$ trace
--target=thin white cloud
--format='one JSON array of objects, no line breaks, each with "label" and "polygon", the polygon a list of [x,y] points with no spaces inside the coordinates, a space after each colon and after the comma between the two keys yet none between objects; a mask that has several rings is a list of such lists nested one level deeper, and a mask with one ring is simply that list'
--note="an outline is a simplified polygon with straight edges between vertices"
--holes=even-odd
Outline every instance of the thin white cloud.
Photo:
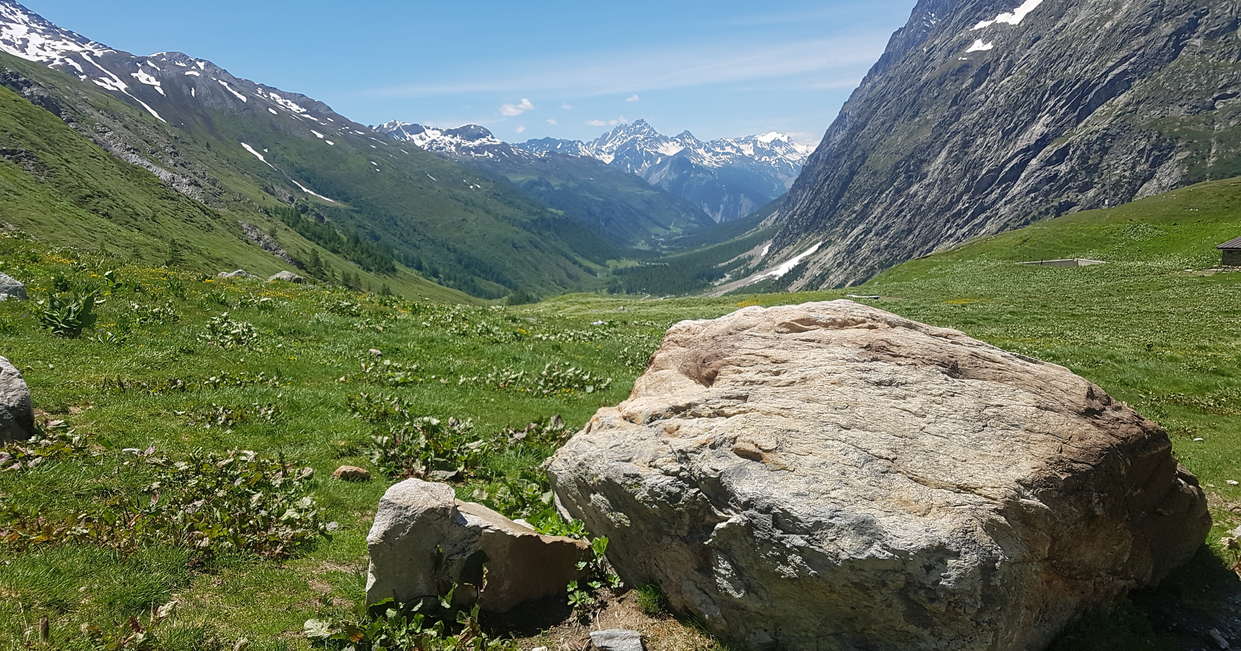
[{"label": "thin white cloud", "polygon": [[617,117],[619,118],[608,120],[589,120],[584,123],[588,126],[597,127],[612,127],[629,122],[624,116]]},{"label": "thin white cloud", "polygon": [[528,128],[524,125],[519,125],[515,128],[515,132],[519,134],[524,133],[527,129]]},{"label": "thin white cloud", "polygon": [[[385,97],[424,97],[471,93],[496,93],[540,91],[570,92],[582,97],[788,78],[809,75],[827,76],[832,71],[838,76],[860,75],[882,52],[888,37],[887,33],[876,32],[809,40],[760,43],[688,43],[661,50],[637,50],[602,52],[560,60],[526,60],[509,62],[515,68],[510,72],[499,70],[490,78],[459,75],[441,83],[432,82],[384,87],[366,91],[371,95]],[[540,71],[536,74],[518,72],[517,68]],[[677,61],[679,65],[669,66],[668,61]],[[454,70],[445,70],[443,74],[455,74]]]},{"label": "thin white cloud", "polygon": [[568,103],[564,103],[561,105],[561,109],[565,111],[571,111],[575,109],[574,105]]},{"label": "thin white cloud", "polygon": [[513,117],[521,115],[535,108],[534,104],[527,98],[523,98],[516,104],[503,104],[500,108],[500,114],[509,117]]},{"label": "thin white cloud", "polygon": [[548,119],[547,118],[546,123],[551,126],[558,126],[559,122],[555,119]]},{"label": "thin white cloud", "polygon": [[640,95],[636,93],[628,97],[624,100],[628,103],[635,103],[640,101],[641,99]]}]

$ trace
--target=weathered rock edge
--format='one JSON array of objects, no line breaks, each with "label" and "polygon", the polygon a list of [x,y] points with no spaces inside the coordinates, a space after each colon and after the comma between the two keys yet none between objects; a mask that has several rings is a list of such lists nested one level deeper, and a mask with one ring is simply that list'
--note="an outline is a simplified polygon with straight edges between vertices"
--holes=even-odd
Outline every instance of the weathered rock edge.
[{"label": "weathered rock edge", "polygon": [[610,540],[609,559],[629,585],[659,583],[674,610],[694,614],[716,633],[748,648],[1008,650],[1042,648],[1081,610],[1161,579],[1196,553],[1211,525],[1204,496],[1194,477],[1177,465],[1166,432],[1067,369],[1000,350],[953,330],[931,327],[847,300],[766,309],[751,307],[716,320],[683,322],[673,327],[627,401],[601,410],[553,459],[549,467],[560,508]]},{"label": "weathered rock edge", "polygon": [[21,373],[8,359],[0,356],[0,444],[9,442],[30,439],[35,433],[35,420],[32,401],[29,389]]},{"label": "weathered rock edge", "polygon": [[369,604],[391,599],[404,604],[444,596],[452,589],[457,606],[478,604],[483,611],[502,613],[565,592],[569,582],[580,577],[576,564],[590,556],[588,543],[563,537],[545,536],[482,505],[456,500],[451,486],[410,479],[390,487],[381,500],[376,517],[367,539],[370,561],[366,591]]}]

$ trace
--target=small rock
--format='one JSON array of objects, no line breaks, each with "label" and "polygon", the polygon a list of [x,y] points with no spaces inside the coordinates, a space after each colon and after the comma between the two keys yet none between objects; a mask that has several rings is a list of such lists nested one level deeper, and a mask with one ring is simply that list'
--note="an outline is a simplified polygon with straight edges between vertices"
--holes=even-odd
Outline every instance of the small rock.
[{"label": "small rock", "polygon": [[451,486],[410,479],[392,486],[383,497],[367,539],[370,561],[366,591],[368,604],[390,598],[405,604],[440,596],[455,584],[454,598],[458,607],[476,603],[485,612],[504,613],[531,601],[563,594],[568,583],[581,577],[576,565],[590,556],[588,543],[562,537],[544,536],[519,525],[483,505],[456,500]]},{"label": "small rock", "polygon": [[338,468],[332,473],[332,478],[343,481],[363,482],[371,480],[371,474],[367,469],[355,466],[344,465]]},{"label": "small rock", "polygon": [[1208,631],[1209,635],[1216,644],[1221,650],[1226,650],[1231,648],[1229,641],[1225,638],[1219,630],[1213,628]]},{"label": "small rock", "polygon": [[1241,485],[1241,483],[1236,480],[1226,480],[1226,483],[1230,486],[1236,486]]},{"label": "small rock", "polygon": [[1201,437],[1196,437],[1192,440],[1195,442],[1203,442],[1205,439]]},{"label": "small rock", "polygon": [[20,371],[5,358],[0,357],[0,443],[31,438],[35,432],[35,423],[33,405],[29,390]]},{"label": "small rock", "polygon": [[226,280],[231,279],[254,279],[259,277],[243,269],[239,269],[231,272],[221,272],[217,274],[217,278]]},{"label": "small rock", "polygon": [[382,357],[383,353],[380,349],[372,348],[368,352],[371,356],[376,357]]},{"label": "small rock", "polygon": [[282,271],[270,276],[267,280],[267,282],[286,282],[298,284],[304,283],[305,279],[299,275],[289,271]]},{"label": "small rock", "polygon": [[26,289],[24,284],[5,274],[0,273],[0,302],[10,299],[17,300],[25,300],[27,297]]},{"label": "small rock", "polygon": [[641,634],[632,630],[610,629],[590,633],[591,640],[594,648],[603,651],[645,651]]}]

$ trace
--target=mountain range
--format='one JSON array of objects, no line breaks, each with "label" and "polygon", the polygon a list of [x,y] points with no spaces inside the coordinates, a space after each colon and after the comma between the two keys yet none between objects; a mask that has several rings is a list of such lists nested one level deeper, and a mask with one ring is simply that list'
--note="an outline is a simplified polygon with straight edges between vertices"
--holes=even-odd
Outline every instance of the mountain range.
[{"label": "mountain range", "polygon": [[803,289],[853,284],[894,264],[969,240],[1075,211],[1112,206],[1201,181],[1241,175],[1241,17],[1237,2],[1090,0],[919,0],[907,24],[893,35],[886,50],[845,105],[769,225],[777,230],[773,240],[755,249],[750,269],[720,291],[775,283],[774,288]]},{"label": "mountain range", "polygon": [[486,128],[476,124],[452,129],[438,129],[410,123],[390,122],[373,127],[397,142],[418,147],[509,182],[535,200],[564,214],[573,216],[612,242],[639,249],[657,250],[669,239],[714,224],[709,216],[692,203],[649,183],[639,176],[591,157],[537,152],[499,140]]},{"label": "mountain range", "polygon": [[703,142],[687,131],[673,137],[663,135],[643,119],[618,126],[590,142],[553,139],[529,140],[519,146],[535,153],[557,153],[589,157],[640,176],[652,184],[694,203],[719,223],[744,217],[785,193],[799,174],[813,148],[795,142],[787,135],[776,132],[741,138],[727,138]]},{"label": "mountain range", "polygon": [[730,221],[744,217],[785,193],[796,178],[812,149],[779,132],[746,137],[701,141],[687,131],[673,137],[663,135],[643,119],[619,125],[591,142],[548,138],[512,144],[500,140],[482,126],[468,125],[453,129],[441,129],[403,122],[390,122],[374,128],[394,138],[456,159],[492,162],[563,156],[591,159],[642,178],[651,185],[690,203],[717,222]]}]

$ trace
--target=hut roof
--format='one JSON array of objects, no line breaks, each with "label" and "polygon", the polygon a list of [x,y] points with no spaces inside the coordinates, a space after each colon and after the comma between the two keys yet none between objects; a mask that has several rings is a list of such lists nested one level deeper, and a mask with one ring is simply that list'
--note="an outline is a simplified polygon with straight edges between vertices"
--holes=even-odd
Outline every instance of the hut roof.
[{"label": "hut roof", "polygon": [[1239,237],[1219,245],[1217,248],[1223,250],[1241,250],[1241,237]]}]

